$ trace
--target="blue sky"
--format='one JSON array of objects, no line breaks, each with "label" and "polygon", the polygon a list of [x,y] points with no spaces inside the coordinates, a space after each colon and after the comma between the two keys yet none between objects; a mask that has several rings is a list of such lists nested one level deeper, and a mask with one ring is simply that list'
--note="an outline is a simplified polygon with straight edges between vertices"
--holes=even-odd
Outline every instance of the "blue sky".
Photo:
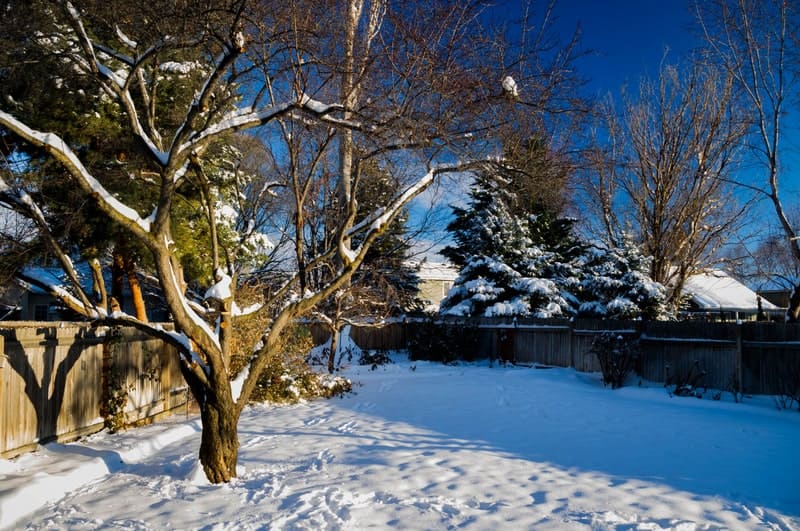
[{"label": "blue sky", "polygon": [[[655,77],[666,50],[669,50],[666,61],[674,63],[683,59],[695,48],[702,44],[702,38],[697,27],[692,0],[560,0],[556,7],[555,30],[566,40],[580,24],[581,31],[581,50],[588,52],[576,65],[580,75],[587,79],[586,92],[591,96],[610,94],[618,98],[622,86],[628,85],[634,92],[641,76]],[[783,179],[781,189],[785,205],[798,205],[800,194],[800,121],[793,111],[799,102],[789,102],[785,109],[790,113],[784,117],[782,143]],[[763,184],[762,167],[752,167],[740,169],[741,177],[759,185]],[[509,2],[509,16],[513,16]],[[775,216],[771,209],[767,215]]]},{"label": "blue sky", "polygon": [[[556,7],[556,19],[554,29],[566,40],[579,24],[581,31],[581,50],[588,52],[576,65],[580,75],[587,79],[586,92],[591,96],[610,94],[619,98],[621,88],[626,84],[634,92],[641,76],[655,77],[667,49],[667,62],[676,63],[687,57],[687,53],[703,44],[693,9],[694,0],[560,0]],[[800,122],[795,112],[798,101],[787,103],[783,124],[781,158],[782,168],[781,193],[783,202],[790,210],[800,208]],[[753,222],[749,232],[763,233],[766,225],[777,225],[777,219],[771,205],[762,200],[758,212],[764,214]],[[760,165],[747,165],[740,168],[736,177],[759,186],[765,185],[764,168]]]},{"label": "blue sky", "polygon": [[[665,53],[667,62],[677,63],[685,59],[689,52],[703,44],[693,9],[694,0],[557,0],[553,29],[564,43],[569,40],[576,28],[581,27],[580,49],[584,54],[575,65],[579,76],[587,81],[584,89],[587,96],[594,97],[610,94],[618,99],[622,87],[626,85],[635,92],[641,76],[656,77]],[[797,107],[794,101],[786,107],[790,114],[785,117],[782,140],[783,148],[782,162],[784,169],[781,186],[784,205],[800,209],[800,121],[790,113]],[[742,234],[767,234],[767,227],[778,224],[775,213],[768,201],[761,201],[754,221]],[[497,0],[497,4],[486,13],[497,23],[517,21],[521,16],[519,0]],[[763,166],[751,165],[739,169],[737,177],[758,186],[765,185]],[[545,2],[538,0],[533,5],[539,10]]]},{"label": "blue sky", "polygon": [[581,49],[589,53],[577,63],[580,74],[588,79],[587,90],[594,94],[611,92],[616,95],[624,83],[635,86],[642,75],[655,76],[665,52],[669,48],[668,61],[675,62],[698,44],[698,36],[693,28],[694,17],[687,0],[563,0],[556,5],[555,29],[566,40],[579,25],[581,32]]}]

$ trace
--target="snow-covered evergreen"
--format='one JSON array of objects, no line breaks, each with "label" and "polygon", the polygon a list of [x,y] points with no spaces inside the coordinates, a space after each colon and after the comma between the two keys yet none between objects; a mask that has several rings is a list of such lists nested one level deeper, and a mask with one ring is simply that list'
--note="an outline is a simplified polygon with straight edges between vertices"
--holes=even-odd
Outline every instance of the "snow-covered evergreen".
[{"label": "snow-covered evergreen", "polygon": [[478,176],[471,192],[469,205],[466,209],[454,208],[455,218],[448,228],[453,234],[455,245],[446,248],[441,252],[462,269],[449,294],[442,302],[441,311],[445,314],[467,316],[488,316],[515,315],[545,318],[571,314],[575,305],[571,288],[579,284],[577,264],[573,262],[580,246],[570,233],[572,221],[563,219],[553,219],[544,213],[525,217],[515,214],[510,207],[514,199],[501,178],[483,173]]},{"label": "snow-covered evergreen", "polygon": [[585,254],[583,267],[584,275],[580,285],[580,296],[581,302],[578,312],[581,316],[620,319],[634,319],[638,318],[655,319],[665,316],[666,310],[666,290],[661,284],[652,280],[648,273],[650,259],[642,254],[639,248],[629,235],[625,235],[620,246],[608,248],[591,247]]},{"label": "snow-covered evergreen", "polygon": [[625,235],[618,247],[585,246],[572,233],[574,219],[556,217],[543,207],[539,212],[522,214],[519,199],[502,176],[481,173],[477,176],[466,208],[454,208],[455,219],[448,228],[453,236],[454,244],[441,252],[460,268],[460,274],[440,307],[443,314],[463,316],[527,316],[543,318],[574,315],[614,319],[657,319],[665,316],[665,288],[649,277],[649,258],[645,257],[630,236]]}]

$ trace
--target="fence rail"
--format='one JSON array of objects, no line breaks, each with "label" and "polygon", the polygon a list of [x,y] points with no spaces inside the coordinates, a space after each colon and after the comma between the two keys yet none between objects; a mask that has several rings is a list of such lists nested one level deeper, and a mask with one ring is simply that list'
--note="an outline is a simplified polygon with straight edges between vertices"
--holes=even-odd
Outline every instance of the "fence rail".
[{"label": "fence rail", "polygon": [[10,457],[42,443],[54,440],[66,440],[97,431],[104,426],[104,413],[110,392],[116,389],[125,393],[127,399],[122,414],[128,423],[147,421],[186,405],[188,397],[173,347],[128,328],[101,331],[81,323],[59,323],[3,322],[0,328],[0,346],[3,354],[0,358],[0,457]]},{"label": "fence rail", "polygon": [[[100,429],[104,424],[103,409],[111,389],[124,389],[127,397],[124,413],[128,422],[145,421],[187,405],[188,395],[173,347],[131,329],[118,329],[114,334],[102,333],[81,323],[1,323],[0,337],[0,457],[10,457],[40,443],[77,437]],[[800,325],[768,323],[628,322],[584,320],[551,320],[443,319],[442,326],[470,327],[478,337],[467,357],[508,358],[523,363],[570,367],[583,372],[599,372],[598,360],[589,352],[593,339],[605,330],[641,339],[640,375],[649,381],[663,382],[689,372],[695,364],[706,372],[705,385],[722,390],[736,385],[747,394],[784,394],[800,384]],[[364,350],[404,350],[421,323],[411,320],[378,327],[352,326],[352,340]],[[311,325],[312,335],[318,344],[327,340],[324,327]]]},{"label": "fence rail", "polygon": [[[688,321],[684,322],[661,322],[548,319],[447,319],[438,321],[441,325],[470,328],[478,335],[475,345],[476,352],[464,352],[467,358],[509,358],[521,363],[571,367],[583,372],[596,372],[600,370],[596,357],[590,353],[592,342],[598,334],[608,331],[639,338],[641,355],[638,373],[646,380],[665,383],[688,374],[695,366],[705,371],[704,384],[711,388],[723,390],[736,387],[746,394],[782,394],[800,378],[800,324],[746,322],[741,324]],[[405,350],[419,322],[408,320],[381,326],[352,326],[351,338],[363,350]],[[312,328],[317,344],[328,339],[324,328]]]}]

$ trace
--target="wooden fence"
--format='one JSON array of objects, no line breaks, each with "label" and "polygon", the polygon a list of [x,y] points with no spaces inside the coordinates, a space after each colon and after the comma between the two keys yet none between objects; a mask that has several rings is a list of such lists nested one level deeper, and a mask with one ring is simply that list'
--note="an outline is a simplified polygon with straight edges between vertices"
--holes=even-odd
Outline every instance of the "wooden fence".
[{"label": "wooden fence", "polygon": [[24,452],[38,444],[54,440],[69,440],[102,429],[108,410],[109,398],[115,390],[127,398],[119,412],[127,423],[143,422],[187,406],[188,395],[173,347],[129,328],[117,329],[94,329],[83,323],[4,323],[0,324],[0,347],[4,355],[0,358],[0,457],[8,457]]},{"label": "wooden fence", "polygon": [[[590,351],[593,339],[600,333],[608,331],[639,339],[641,355],[638,373],[646,380],[665,383],[683,378],[693,370],[702,370],[706,375],[700,380],[710,388],[724,390],[737,386],[746,394],[781,394],[800,391],[792,388],[800,383],[800,324],[746,322],[741,324],[690,321],[680,322],[659,322],[550,319],[546,320],[524,319],[511,320],[495,319],[445,319],[438,322],[442,325],[464,327],[478,333],[473,352],[463,352],[469,358],[507,358],[522,363],[575,368],[583,372],[598,372],[600,368],[597,358]],[[402,350],[407,348],[410,337],[420,325],[419,321],[410,320],[379,327],[352,327],[351,338],[360,348],[370,350]],[[323,328],[311,329],[318,344],[327,338]]]}]

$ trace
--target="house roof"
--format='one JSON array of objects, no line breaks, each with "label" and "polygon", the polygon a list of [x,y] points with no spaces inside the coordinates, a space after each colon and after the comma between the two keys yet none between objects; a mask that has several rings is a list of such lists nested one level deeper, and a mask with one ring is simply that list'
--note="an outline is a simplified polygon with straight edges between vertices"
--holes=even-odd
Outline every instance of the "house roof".
[{"label": "house roof", "polygon": [[[683,287],[682,293],[690,299],[700,310],[713,311],[734,311],[753,312],[758,311],[758,295],[746,286],[723,271],[719,270],[710,270],[690,276]],[[762,298],[761,304],[764,311],[778,310],[781,308]]]},{"label": "house roof", "polygon": [[[65,286],[68,282],[65,274],[62,269],[53,267],[31,266],[27,266],[21,271],[26,275],[46,285]],[[37,285],[22,283],[24,288],[33,293],[39,295],[46,295],[48,292]],[[83,273],[79,268],[77,271],[80,278],[83,280]]]},{"label": "house roof", "polygon": [[448,263],[424,261],[418,264],[419,269],[417,274],[420,280],[447,281],[454,281],[458,276],[458,269]]}]

